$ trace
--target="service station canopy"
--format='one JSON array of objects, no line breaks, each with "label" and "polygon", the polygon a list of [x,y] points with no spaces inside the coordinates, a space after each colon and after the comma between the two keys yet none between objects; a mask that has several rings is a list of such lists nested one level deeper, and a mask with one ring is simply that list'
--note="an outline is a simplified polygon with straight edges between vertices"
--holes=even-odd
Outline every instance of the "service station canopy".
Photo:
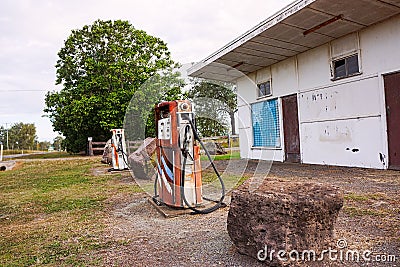
[{"label": "service station canopy", "polygon": [[189,68],[188,73],[191,76],[224,81],[233,81],[240,77],[241,73],[248,74],[311,49],[319,46],[338,38],[385,20],[400,13],[400,0],[301,0],[293,3],[245,33],[205,59]]}]

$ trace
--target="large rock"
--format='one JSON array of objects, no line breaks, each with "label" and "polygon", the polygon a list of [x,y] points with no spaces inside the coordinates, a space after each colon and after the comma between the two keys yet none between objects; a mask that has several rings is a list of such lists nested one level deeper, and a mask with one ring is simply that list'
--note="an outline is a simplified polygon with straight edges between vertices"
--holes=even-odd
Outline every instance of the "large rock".
[{"label": "large rock", "polygon": [[205,142],[204,145],[207,150],[208,151],[210,155],[222,155],[227,154],[227,153],[223,147],[219,143],[215,142]]},{"label": "large rock", "polygon": [[101,162],[107,164],[111,164],[112,162],[112,154],[113,150],[112,147],[111,139],[109,139],[106,143],[105,148],[104,146],[104,151],[103,153]]},{"label": "large rock", "polygon": [[[300,253],[300,260],[303,251],[312,250],[318,255],[321,251],[328,248],[334,237],[333,228],[339,212],[343,204],[343,194],[335,187],[319,183],[307,183],[276,180],[265,180],[258,189],[252,192],[248,191],[249,181],[233,192],[227,223],[228,233],[239,252],[264,261],[271,266],[282,266],[294,262],[290,261],[289,253],[294,250]],[[284,256],[277,257],[277,253],[280,249],[288,253]],[[290,256],[297,258],[295,251]],[[307,253],[303,257],[307,259]]]},{"label": "large rock", "polygon": [[142,145],[134,152],[130,155],[129,154],[128,160],[129,166],[134,174],[135,178],[144,179],[148,179],[150,178],[147,172],[147,165],[150,160],[152,155],[155,153],[156,147],[156,140],[157,139],[148,137],[144,141]]}]

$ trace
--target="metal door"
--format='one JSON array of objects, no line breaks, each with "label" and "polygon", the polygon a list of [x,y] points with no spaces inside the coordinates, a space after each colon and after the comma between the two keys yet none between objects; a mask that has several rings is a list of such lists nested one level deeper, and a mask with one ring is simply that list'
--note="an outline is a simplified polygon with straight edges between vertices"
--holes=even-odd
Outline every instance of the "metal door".
[{"label": "metal door", "polygon": [[301,162],[300,153],[300,147],[299,128],[298,113],[297,94],[288,96],[282,98],[283,120],[284,139],[285,151],[285,160],[289,162]]},{"label": "metal door", "polygon": [[385,98],[386,108],[387,130],[389,153],[389,169],[396,169],[400,170],[400,72],[390,74],[384,76]]}]

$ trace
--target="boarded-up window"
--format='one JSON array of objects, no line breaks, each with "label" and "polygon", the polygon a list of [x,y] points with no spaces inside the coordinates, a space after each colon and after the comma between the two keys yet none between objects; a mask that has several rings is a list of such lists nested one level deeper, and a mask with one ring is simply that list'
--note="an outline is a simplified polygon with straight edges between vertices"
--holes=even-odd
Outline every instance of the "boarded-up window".
[{"label": "boarded-up window", "polygon": [[331,42],[331,53],[332,59],[340,58],[348,55],[356,53],[359,49],[358,40],[358,35],[355,33],[335,40]]},{"label": "boarded-up window", "polygon": [[338,39],[331,42],[331,70],[332,68],[331,75],[333,80],[353,76],[361,73],[360,59],[359,55],[360,53],[358,37],[358,34],[354,33]]},{"label": "boarded-up window", "polygon": [[279,115],[278,104],[278,99],[269,100],[252,104],[252,117],[253,139],[253,147],[269,147],[276,148],[281,146],[280,135]]}]

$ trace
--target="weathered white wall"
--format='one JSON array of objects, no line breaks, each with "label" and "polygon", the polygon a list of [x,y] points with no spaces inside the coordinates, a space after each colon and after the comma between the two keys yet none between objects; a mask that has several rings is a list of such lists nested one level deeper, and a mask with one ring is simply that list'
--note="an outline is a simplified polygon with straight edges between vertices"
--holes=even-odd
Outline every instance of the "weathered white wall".
[{"label": "weathered white wall", "polygon": [[277,63],[271,66],[272,80],[272,88],[273,96],[276,97],[293,94],[297,92],[297,77],[295,57],[293,57],[286,60]]},{"label": "weathered white wall", "polygon": [[[302,161],[306,163],[381,168],[387,167],[380,159],[382,154],[387,159],[387,144],[385,108],[382,78],[382,74],[400,69],[400,14],[382,23],[372,26],[357,33],[340,38],[332,42],[313,49],[249,75],[251,81],[261,82],[271,78],[273,95],[267,99],[286,96],[294,93],[298,93],[300,132],[301,154]],[[249,104],[260,101],[257,97],[257,89],[250,81],[245,82],[243,78],[237,82],[239,95],[243,97],[243,101],[239,101],[239,114],[241,121],[239,128],[241,157],[284,160],[283,134],[281,135],[282,143],[282,149],[267,149],[251,148],[253,142],[252,137],[251,116]],[[338,49],[344,51],[355,49],[361,53],[360,64],[362,74],[332,82],[330,64],[332,55],[334,56]],[[247,104],[247,111],[243,108]]]},{"label": "weathered white wall", "polygon": [[384,168],[385,166],[380,160],[379,153],[382,153],[382,145],[383,147],[381,126],[382,124],[381,117],[371,117],[367,118],[331,121],[327,121],[316,123],[301,123],[302,135],[301,143],[303,147],[303,162],[307,163],[335,165],[368,167],[373,168]]},{"label": "weathered white wall", "polygon": [[257,88],[255,83],[255,79],[256,75],[255,74],[251,74],[247,77],[243,76],[236,81],[238,98],[238,105],[239,107],[245,104],[251,103],[257,100]]},{"label": "weathered white wall", "polygon": [[355,80],[342,80],[342,82],[330,87],[325,87],[305,92],[300,92],[299,97],[299,115],[301,123],[318,121],[333,120],[340,120],[373,116],[380,116],[381,108],[379,85],[379,80],[377,76],[373,76],[365,79],[360,79],[359,77]]},{"label": "weathered white wall", "polygon": [[[381,99],[380,97],[379,80],[377,76],[364,79],[343,80],[337,85],[314,90],[299,94],[299,113],[300,117],[301,133],[302,156],[303,162],[312,163],[320,163],[332,165],[361,166],[365,167],[382,168],[383,164],[379,160],[379,153],[385,153],[382,140]],[[357,153],[349,153],[350,149],[357,149]]]},{"label": "weathered white wall", "polygon": [[360,43],[362,55],[363,73],[366,75],[387,71],[391,71],[400,69],[400,15],[399,15],[389,20],[384,22],[370,27],[361,32],[360,37]]},{"label": "weathered white wall", "polygon": [[256,99],[257,88],[254,82],[255,78],[255,75],[251,75],[248,77],[242,77],[236,81],[237,88],[238,112],[238,122],[237,120],[238,127],[240,152],[242,158],[251,158],[251,147],[253,142],[252,133],[251,118],[251,114],[250,103],[255,101]]},{"label": "weathered white wall", "polygon": [[329,49],[329,45],[327,44],[322,46],[305,52],[297,56],[298,64],[299,84],[299,88],[312,88],[320,86],[326,84],[330,83],[330,72]]}]

